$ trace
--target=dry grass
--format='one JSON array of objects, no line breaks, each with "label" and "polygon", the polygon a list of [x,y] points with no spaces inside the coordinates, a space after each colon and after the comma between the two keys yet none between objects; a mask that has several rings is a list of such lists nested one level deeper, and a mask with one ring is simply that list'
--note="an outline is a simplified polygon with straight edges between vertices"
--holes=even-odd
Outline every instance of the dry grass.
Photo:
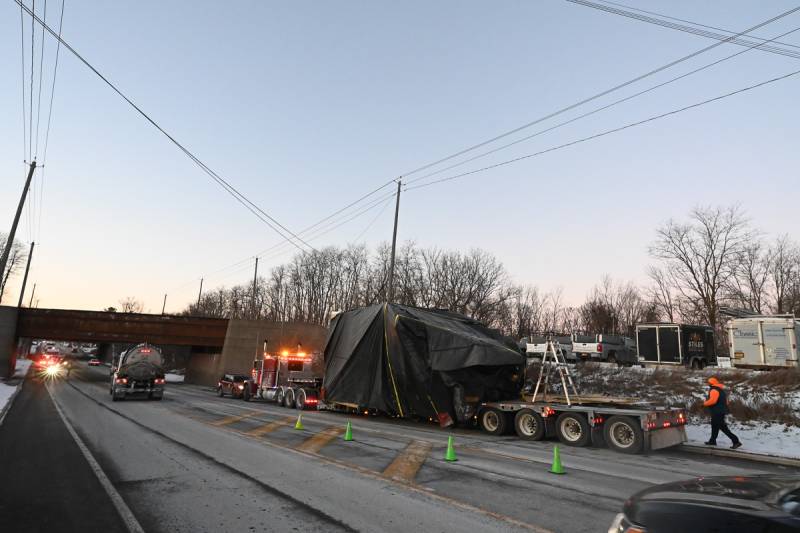
[{"label": "dry grass", "polygon": [[712,369],[701,372],[690,371],[682,368],[629,369],[587,364],[577,369],[576,374],[581,392],[589,394],[600,394],[635,397],[656,405],[685,406],[692,415],[703,416],[708,413],[702,404],[708,389],[706,382],[709,376],[716,376],[725,384],[729,393],[729,409],[733,418],[742,422],[778,423],[800,427],[798,408],[800,401],[800,371],[793,369],[764,372]]}]

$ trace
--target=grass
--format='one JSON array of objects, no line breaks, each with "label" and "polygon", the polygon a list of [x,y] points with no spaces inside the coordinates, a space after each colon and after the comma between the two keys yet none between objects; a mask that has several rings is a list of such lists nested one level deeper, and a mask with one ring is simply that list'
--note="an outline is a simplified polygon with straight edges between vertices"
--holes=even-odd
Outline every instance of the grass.
[{"label": "grass", "polygon": [[753,422],[776,423],[800,427],[800,370],[790,369],[762,372],[732,369],[707,369],[701,372],[687,370],[683,368],[658,368],[654,369],[618,368],[594,364],[585,364],[576,369],[576,380],[581,392],[614,396],[636,397],[655,405],[684,406],[694,416],[704,416],[708,414],[702,404],[708,392],[707,378],[714,376],[724,383],[729,393],[729,409],[732,417],[741,422]]}]

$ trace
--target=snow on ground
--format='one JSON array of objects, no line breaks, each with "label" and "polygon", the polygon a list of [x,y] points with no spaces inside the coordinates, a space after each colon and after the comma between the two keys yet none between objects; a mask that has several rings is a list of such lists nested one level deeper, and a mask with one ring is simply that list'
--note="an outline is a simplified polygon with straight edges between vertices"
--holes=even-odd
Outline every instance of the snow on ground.
[{"label": "snow on ground", "polygon": [[[742,451],[800,459],[800,372],[789,370],[765,372],[730,369],[709,368],[699,372],[678,368],[618,368],[607,365],[586,365],[575,370],[580,392],[639,398],[652,405],[664,405],[688,408],[690,415],[687,433],[690,443],[702,445],[710,436],[710,422],[707,410],[701,405],[708,392],[707,378],[713,375],[717,377],[727,386],[731,414],[726,418],[732,430],[743,442]],[[718,447],[726,448],[730,445],[726,436],[719,434]]]},{"label": "snow on ground", "polygon": [[185,375],[181,375],[172,373],[168,373],[164,375],[167,383],[183,383]]},{"label": "snow on ground", "polygon": [[[17,381],[13,386],[6,383],[0,382],[0,411],[1,413],[10,400],[17,388],[17,387],[21,385],[21,381]],[[15,380],[23,378],[27,372],[31,364],[31,361],[27,359],[18,359],[16,362],[16,368],[15,373],[12,379]]]},{"label": "snow on ground", "polygon": [[[739,451],[768,455],[800,459],[800,428],[793,426],[787,426],[775,424],[743,424],[735,422],[729,424],[730,429],[739,437],[743,444]],[[686,427],[689,444],[704,445],[702,444],[710,438],[711,426],[706,420],[699,423],[690,423]],[[717,447],[726,448],[730,446],[729,439],[721,432],[717,440]]]}]

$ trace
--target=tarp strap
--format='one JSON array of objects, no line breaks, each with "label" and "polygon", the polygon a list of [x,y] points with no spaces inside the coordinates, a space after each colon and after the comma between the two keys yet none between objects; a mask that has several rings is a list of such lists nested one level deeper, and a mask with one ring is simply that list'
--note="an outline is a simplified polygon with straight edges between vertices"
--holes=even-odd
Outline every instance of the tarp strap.
[{"label": "tarp strap", "polygon": [[394,393],[395,399],[400,416],[403,417],[404,415],[401,403],[400,402],[389,354],[389,349],[388,334],[386,324],[386,316],[388,303],[384,304],[383,317],[384,332],[385,340],[386,358]]},{"label": "tarp strap", "polygon": [[438,418],[439,413],[433,401],[430,396],[427,396],[428,399],[434,411]]}]

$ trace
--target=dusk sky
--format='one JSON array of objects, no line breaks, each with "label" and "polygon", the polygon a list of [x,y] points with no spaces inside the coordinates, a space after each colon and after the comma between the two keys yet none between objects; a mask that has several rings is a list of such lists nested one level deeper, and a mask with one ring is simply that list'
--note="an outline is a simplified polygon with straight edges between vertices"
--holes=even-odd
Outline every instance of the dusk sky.
[{"label": "dusk sky", "polygon": [[[66,0],[62,37],[192,152],[281,223],[296,233],[391,179],[569,105],[714,43],[706,38],[640,22],[560,0],[487,2],[468,1],[108,2]],[[561,287],[567,304],[579,304],[603,275],[643,284],[656,227],[672,217],[683,219],[693,206],[741,204],[767,240],[784,233],[798,238],[799,75],[683,113],[503,167],[402,194],[398,240],[450,249],[483,248],[501,259],[514,280],[548,291]],[[251,280],[253,256],[282,240],[232,198],[63,47],[60,54],[44,180],[40,170],[17,236],[21,242],[37,241],[28,291],[35,282],[39,307],[101,309],[131,295],[145,302],[145,310],[160,312],[164,292],[169,294],[166,311],[179,311],[196,296],[200,277],[208,288]],[[444,177],[538,151],[692,104],[800,69],[799,59],[752,49],[742,55],[633,100],[436,176]],[[24,179],[20,6],[8,0],[0,6],[0,181],[0,232],[9,231]],[[631,1],[631,6],[738,32],[795,7],[791,1]],[[725,44],[674,67],[504,140],[515,140],[739,51],[743,47]],[[316,248],[362,241],[371,247],[391,238],[393,205],[382,204],[311,242]],[[752,33],[767,40],[800,27],[799,11]],[[46,37],[41,127],[42,145],[55,39]],[[261,258],[260,272],[290,260],[296,249],[285,245]],[[800,53],[800,31],[778,39],[783,47]],[[57,28],[61,1],[49,0],[47,22]],[[30,67],[30,17],[25,15],[26,86]],[[19,277],[4,304],[16,304]],[[37,59],[41,35],[36,27]]]}]

